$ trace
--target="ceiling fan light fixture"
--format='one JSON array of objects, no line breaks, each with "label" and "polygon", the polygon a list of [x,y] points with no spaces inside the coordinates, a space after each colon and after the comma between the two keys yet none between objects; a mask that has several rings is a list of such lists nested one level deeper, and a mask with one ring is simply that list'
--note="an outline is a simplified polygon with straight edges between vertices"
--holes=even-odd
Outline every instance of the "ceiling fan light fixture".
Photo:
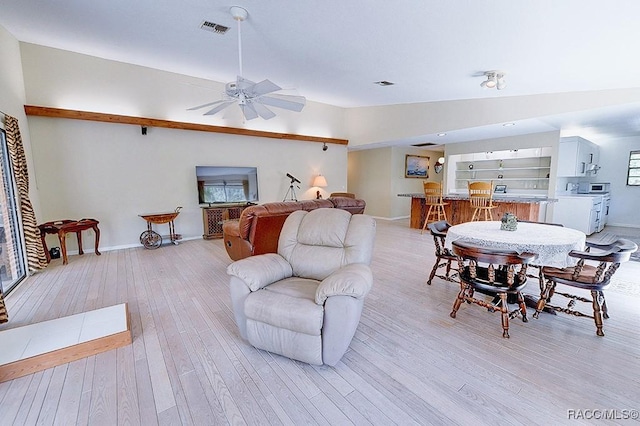
[{"label": "ceiling fan light fixture", "polygon": [[256,83],[243,77],[241,23],[247,19],[249,11],[239,6],[232,6],[229,10],[230,14],[237,23],[238,47],[238,73],[236,81],[227,83],[221,100],[215,101],[187,109],[194,110],[207,107],[214,107],[203,114],[213,116],[235,102],[240,108],[246,121],[260,117],[267,120],[277,116],[268,107],[274,107],[292,111],[299,112],[304,108],[307,100],[303,96],[279,94],[281,87],[266,79]]},{"label": "ceiling fan light fixture", "polygon": [[238,6],[231,6],[229,10],[231,15],[235,21],[245,21],[248,16],[248,12],[245,8]]}]

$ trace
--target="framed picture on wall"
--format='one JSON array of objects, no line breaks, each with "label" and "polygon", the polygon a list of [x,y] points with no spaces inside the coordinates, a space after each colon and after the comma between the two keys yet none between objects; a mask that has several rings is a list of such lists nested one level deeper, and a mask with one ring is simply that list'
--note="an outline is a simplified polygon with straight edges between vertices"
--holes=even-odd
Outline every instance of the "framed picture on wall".
[{"label": "framed picture on wall", "polygon": [[411,155],[407,154],[405,158],[405,178],[428,178],[429,160],[430,157],[425,156]]}]

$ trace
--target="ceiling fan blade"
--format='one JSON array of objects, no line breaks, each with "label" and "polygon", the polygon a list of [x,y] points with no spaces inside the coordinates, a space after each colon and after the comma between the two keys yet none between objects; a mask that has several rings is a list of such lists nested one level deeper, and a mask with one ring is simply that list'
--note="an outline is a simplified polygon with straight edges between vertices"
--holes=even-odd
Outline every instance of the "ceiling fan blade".
[{"label": "ceiling fan blade", "polygon": [[251,120],[257,118],[258,114],[256,110],[253,105],[249,102],[244,103],[246,104],[241,104],[239,105],[242,110],[244,115],[247,120]]},{"label": "ceiling fan blade", "polygon": [[270,96],[261,96],[254,101],[267,105],[279,108],[300,112],[304,107],[306,102],[306,98],[302,96],[284,95],[274,95]]},{"label": "ceiling fan blade", "polygon": [[255,109],[261,118],[265,119],[266,120],[273,118],[277,115],[265,106],[260,103],[256,102],[253,102],[252,105]]},{"label": "ceiling fan blade", "polygon": [[269,80],[266,79],[262,81],[255,84],[251,87],[246,90],[252,97],[256,97],[260,96],[277,91],[282,89],[282,88]]},{"label": "ceiling fan blade", "polygon": [[237,101],[233,100],[229,100],[231,101],[221,101],[222,103],[209,111],[208,111],[202,115],[213,115],[224,109],[233,103]]},{"label": "ceiling fan blade", "polygon": [[226,101],[222,100],[218,100],[220,101],[216,101],[193,107],[187,109],[188,111],[200,109],[206,107],[215,105]]}]

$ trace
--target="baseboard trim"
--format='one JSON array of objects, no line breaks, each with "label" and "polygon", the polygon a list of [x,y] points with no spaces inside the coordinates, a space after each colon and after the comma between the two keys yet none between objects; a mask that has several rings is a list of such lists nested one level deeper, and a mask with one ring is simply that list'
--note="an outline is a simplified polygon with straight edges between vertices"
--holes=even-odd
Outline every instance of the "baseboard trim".
[{"label": "baseboard trim", "polygon": [[391,217],[392,218],[387,217],[371,216],[375,219],[391,221],[406,219],[410,218],[410,216]]},{"label": "baseboard trim", "polygon": [[606,228],[606,226],[615,227],[622,227],[629,228],[640,229],[640,225],[636,224],[631,224],[613,223],[606,223],[608,224],[604,227]]},{"label": "baseboard trim", "polygon": [[[112,251],[116,250],[133,248],[140,247],[144,247],[139,243],[132,243],[134,244],[129,244],[114,246],[104,247],[100,246],[99,249],[102,252]],[[180,239],[179,242],[202,239],[201,235],[197,236],[189,237]],[[67,250],[67,256],[75,255],[79,255],[79,250]],[[85,254],[89,253],[93,253],[93,247],[91,248],[85,248],[84,251]],[[171,244],[170,241],[162,244],[167,245]]]}]

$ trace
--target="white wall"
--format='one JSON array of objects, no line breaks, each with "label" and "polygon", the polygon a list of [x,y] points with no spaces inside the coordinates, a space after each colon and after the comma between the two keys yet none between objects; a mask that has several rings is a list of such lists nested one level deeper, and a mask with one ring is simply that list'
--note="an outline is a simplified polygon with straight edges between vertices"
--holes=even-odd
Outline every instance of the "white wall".
[{"label": "white wall", "polygon": [[[146,136],[142,136],[140,126],[53,118],[29,117],[34,163],[34,175],[41,197],[40,221],[92,217],[100,221],[102,249],[107,249],[139,244],[138,238],[147,223],[137,215],[152,212],[173,211],[177,205],[184,207],[176,222],[176,231],[186,238],[200,237],[203,233],[202,214],[198,205],[195,172],[195,165],[258,166],[260,202],[282,201],[289,187],[287,172],[301,180],[300,188],[295,188],[299,200],[316,197],[310,183],[317,174],[325,175],[329,186],[320,191],[326,196],[329,192],[346,190],[347,174],[347,147],[331,143],[325,152],[319,143],[231,135],[150,127]],[[301,114],[286,112],[269,121],[259,119],[244,123],[234,115],[232,106],[228,116],[204,117],[198,112],[186,112],[186,107],[219,98],[219,93],[207,91],[192,85],[194,79],[170,73],[29,44],[21,44],[23,59],[27,104],[239,127],[331,137],[343,137],[343,109],[310,103]],[[88,234],[83,242],[86,248],[92,246],[93,241]],[[75,242],[69,237],[69,250],[75,250]],[[160,225],[160,232],[166,235],[167,225]],[[56,238],[48,238],[48,243],[57,245]]]},{"label": "white wall", "polygon": [[[150,128],[144,137],[139,126],[36,117],[29,117],[32,135],[36,180],[41,193],[42,209],[41,221],[90,217],[100,221],[101,247],[107,248],[138,244],[138,235],[146,228],[146,222],[137,215],[147,213],[172,211],[178,206],[184,207],[176,221],[177,232],[188,238],[201,236],[203,232],[202,215],[198,202],[195,169],[197,165],[258,166],[259,202],[282,201],[289,187],[290,181],[285,174],[289,173],[301,180],[300,189],[295,188],[299,199],[315,198],[315,190],[310,188],[314,176],[320,173],[324,174],[329,185],[322,193],[345,190],[346,177],[346,147],[335,145],[324,153],[320,144],[276,140],[161,128]],[[167,225],[159,225],[159,232],[166,235]],[[88,240],[84,245],[91,248],[92,240]]]},{"label": "white wall", "polygon": [[414,147],[388,147],[365,150],[350,151],[348,155],[349,159],[348,190],[367,201],[366,213],[378,217],[393,219],[406,217],[410,216],[410,206],[411,198],[405,197],[398,197],[398,193],[423,193],[422,179],[410,178],[404,178],[405,159],[407,154],[425,156],[430,157],[429,178],[426,180],[435,181],[442,181],[442,174],[436,174],[433,170],[434,164],[443,153],[439,151],[432,151]]},{"label": "white wall", "polygon": [[599,144],[599,161],[601,168],[596,176],[588,180],[592,182],[611,182],[611,201],[608,225],[640,228],[640,190],[638,186],[626,186],[629,156],[630,151],[640,150],[640,137],[629,137],[609,140]]},{"label": "white wall", "polygon": [[[21,136],[27,160],[27,165],[29,170],[33,170],[33,164],[31,160],[31,152],[30,135],[24,108],[26,96],[24,86],[23,72],[19,42],[0,25],[0,110],[18,119],[21,132]],[[30,188],[30,199],[36,213],[36,219],[39,211],[39,200],[37,190],[35,186],[33,174],[29,176]],[[0,121],[4,127],[4,115],[0,114]]]},{"label": "white wall", "polygon": [[390,179],[391,173],[391,148],[381,148],[369,150],[353,151],[348,153],[348,191],[355,193],[357,197],[366,200],[367,204],[365,212],[373,216],[380,217],[389,217],[390,211],[389,206],[389,202],[391,191],[391,183]]},{"label": "white wall", "polygon": [[288,133],[346,139],[344,109],[310,101],[300,113],[274,108],[277,116],[271,120],[256,119],[249,121],[244,120],[239,108],[232,106],[213,116],[202,116],[206,110],[188,111],[187,108],[221,99],[224,84],[182,75],[27,43],[20,43],[21,48],[27,101],[32,105],[142,117]]}]

